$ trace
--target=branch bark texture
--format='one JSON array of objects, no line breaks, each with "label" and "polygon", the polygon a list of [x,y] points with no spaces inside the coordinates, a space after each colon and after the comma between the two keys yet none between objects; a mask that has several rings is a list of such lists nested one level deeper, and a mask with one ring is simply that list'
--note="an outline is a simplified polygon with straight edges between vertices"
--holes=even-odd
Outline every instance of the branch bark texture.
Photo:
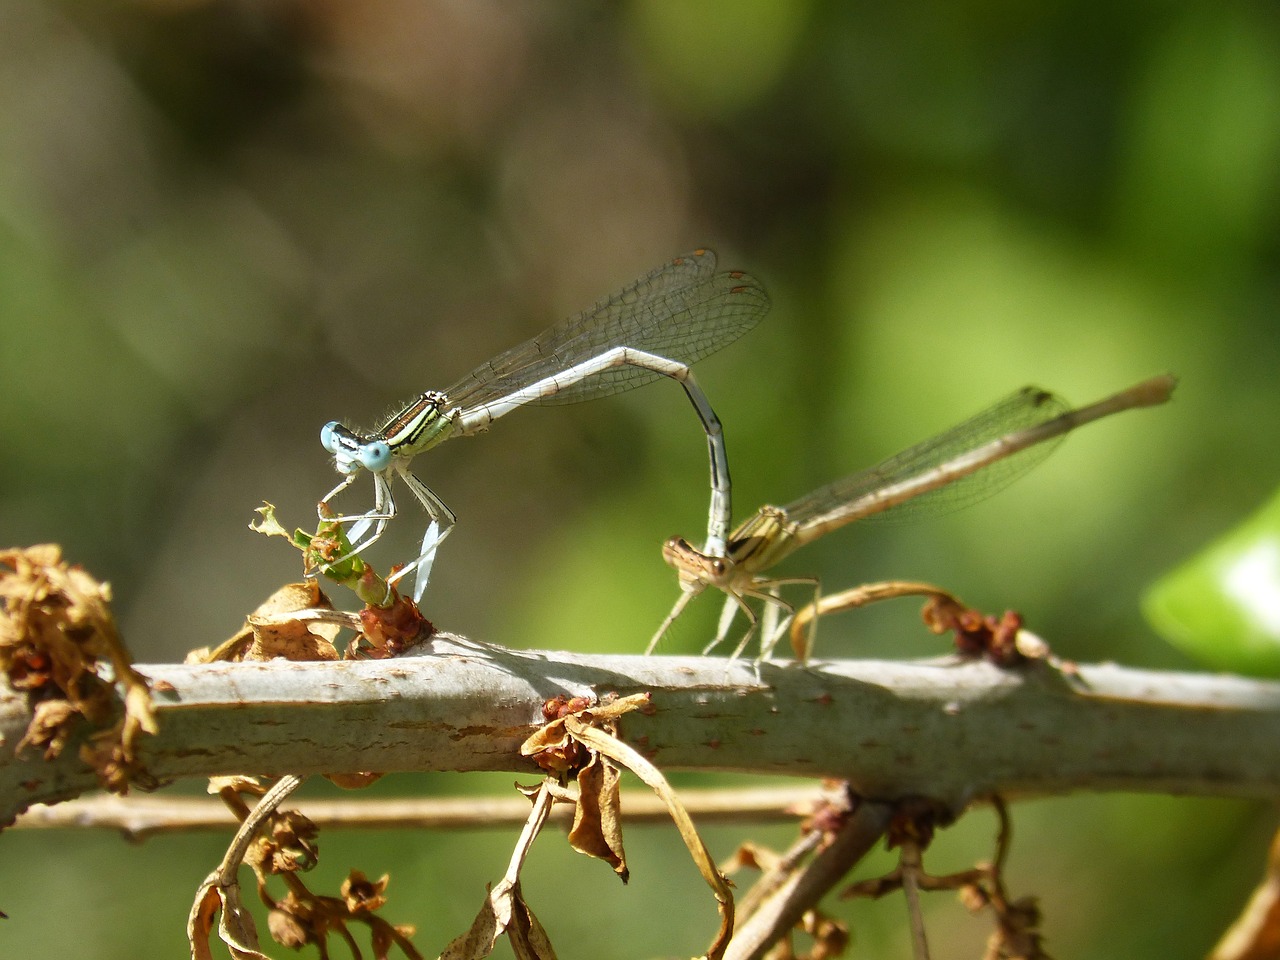
[{"label": "branch bark texture", "polygon": [[[831,661],[806,665],[737,663],[694,657],[598,656],[508,649],[441,634],[410,656],[380,661],[139,666],[153,686],[160,732],[141,741],[148,772],[161,780],[237,773],[300,774],[444,770],[538,772],[517,748],[542,721],[540,707],[548,697],[651,693],[652,712],[626,716],[621,733],[664,770],[695,769],[847,779],[861,796],[882,800],[924,795],[958,808],[982,794],[1057,794],[1080,789],[1270,797],[1280,791],[1280,684],[1234,677],[1132,670],[1110,665],[1081,666],[1066,672],[1044,661],[1011,671],[976,662]],[[51,762],[31,750],[13,754],[31,716],[25,694],[0,690],[0,823],[34,803],[65,800],[97,786],[73,747]]]}]

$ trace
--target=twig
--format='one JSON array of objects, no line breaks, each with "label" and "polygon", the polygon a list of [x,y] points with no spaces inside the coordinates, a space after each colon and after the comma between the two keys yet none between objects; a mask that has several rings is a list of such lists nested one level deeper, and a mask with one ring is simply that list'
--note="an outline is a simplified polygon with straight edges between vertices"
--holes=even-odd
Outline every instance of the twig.
[{"label": "twig", "polygon": [[[237,821],[218,800],[192,797],[158,797],[97,794],[51,806],[37,805],[18,818],[14,829],[107,829],[122,832],[129,840],[142,841],[161,833],[200,831],[225,831]],[[520,796],[498,797],[452,797],[382,798],[296,801],[297,808],[320,829],[424,829],[449,830],[508,827],[526,822],[530,803]],[[716,823],[794,821],[811,804],[822,798],[820,787],[799,784],[795,787],[680,791],[680,797],[689,813],[702,823]],[[622,803],[628,826],[649,823],[667,824],[671,818],[663,802],[649,791],[624,791]],[[558,807],[549,814],[552,820],[568,822],[573,817],[570,807]]]},{"label": "twig", "polygon": [[923,869],[920,845],[913,841],[906,841],[900,847],[900,862],[903,892],[905,896],[912,939],[914,960],[929,960],[930,954],[920,895],[920,879]]},{"label": "twig", "polygon": [[723,960],[760,960],[774,943],[795,927],[805,912],[819,902],[872,847],[883,834],[892,814],[891,805],[863,801],[830,841],[804,869],[794,874],[736,930]]}]

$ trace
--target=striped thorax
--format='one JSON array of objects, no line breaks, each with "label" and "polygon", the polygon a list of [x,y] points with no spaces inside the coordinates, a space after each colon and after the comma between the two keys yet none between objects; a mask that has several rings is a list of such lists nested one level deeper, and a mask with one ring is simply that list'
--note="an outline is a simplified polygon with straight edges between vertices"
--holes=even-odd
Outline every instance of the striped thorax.
[{"label": "striped thorax", "polygon": [[427,391],[395,413],[376,431],[365,436],[336,421],[326,424],[321,432],[322,445],[334,456],[336,467],[341,474],[350,475],[364,469],[377,473],[389,467],[394,460],[407,462],[420,453],[442,442],[451,435],[456,426],[457,408],[450,409],[449,397],[441,391]]}]

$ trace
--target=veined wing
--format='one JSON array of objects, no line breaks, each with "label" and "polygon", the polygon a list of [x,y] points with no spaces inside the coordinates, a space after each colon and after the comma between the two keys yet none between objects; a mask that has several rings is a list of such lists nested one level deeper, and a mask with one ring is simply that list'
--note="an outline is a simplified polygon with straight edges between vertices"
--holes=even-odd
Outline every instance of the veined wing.
[{"label": "veined wing", "polygon": [[1064,433],[997,460],[942,487],[901,500],[879,497],[880,493],[903,484],[1005,436],[1051,420],[1069,411],[1069,404],[1058,395],[1029,385],[966,420],[873,466],[814,491],[782,508],[798,527],[835,514],[841,523],[864,518],[886,516],[896,519],[944,513],[967,506],[996,493],[1047,458],[1064,437]]},{"label": "veined wing", "polygon": [[[468,410],[496,400],[619,346],[627,346],[689,365],[735,341],[761,321],[769,306],[769,299],[760,282],[742,272],[715,272],[716,258],[710,250],[699,250],[668,262],[612,296],[485,363],[445,391],[452,404]],[[550,404],[580,401],[624,391],[658,379],[661,373],[626,364],[605,370],[549,393],[535,402]]]}]

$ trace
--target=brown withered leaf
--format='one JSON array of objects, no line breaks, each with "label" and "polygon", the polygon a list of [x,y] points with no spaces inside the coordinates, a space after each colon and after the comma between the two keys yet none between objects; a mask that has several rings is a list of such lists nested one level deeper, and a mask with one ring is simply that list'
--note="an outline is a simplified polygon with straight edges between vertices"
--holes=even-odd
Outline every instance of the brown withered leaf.
[{"label": "brown withered leaf", "polygon": [[187,930],[193,960],[213,960],[214,956],[209,941],[216,917],[218,935],[234,960],[272,960],[259,950],[256,930],[251,917],[242,900],[238,884],[225,885],[219,884],[219,873],[216,871],[208,876],[198,892],[188,919]]},{"label": "brown withered leaf", "polygon": [[[545,931],[523,899],[519,879],[521,870],[533,843],[545,825],[555,800],[555,786],[550,778],[546,778],[531,796],[533,805],[516,845],[503,878],[488,891],[482,907],[468,930],[449,944],[439,956],[439,960],[482,960],[491,954],[499,937],[506,935],[518,960],[555,960],[555,953]],[[529,797],[530,791],[522,790]]]},{"label": "brown withered leaf", "polygon": [[276,616],[270,617],[250,616],[248,623],[254,638],[242,658],[247,661],[263,661],[279,658],[300,662],[315,661],[337,661],[341,656],[331,640],[314,632],[324,628],[336,638],[338,629],[329,625],[311,625],[297,619],[280,619]]},{"label": "brown withered leaf", "polygon": [[765,872],[777,869],[781,865],[783,858],[777,851],[752,841],[744,841],[730,857],[719,865],[719,869],[726,875],[749,869]]},{"label": "brown withered leaf", "polygon": [[[110,608],[111,587],[95,580],[79,567],[65,563],[56,544],[0,551],[0,668],[14,688],[25,690],[32,699],[33,720],[21,743],[42,747],[50,760],[64,748],[79,716],[98,729],[94,738],[98,746],[88,752],[89,763],[100,755],[112,757],[110,768],[94,766],[101,780],[117,792],[124,792],[133,776],[143,773],[136,756],[137,739],[144,733],[156,733],[157,727],[147,680],[135,670],[116,628]],[[116,688],[117,683],[124,691],[122,712]],[[110,739],[115,747],[101,746]]]},{"label": "brown withered leaf", "polygon": [[439,956],[438,960],[481,960],[491,955],[500,936],[506,935],[517,960],[555,960],[556,954],[544,929],[523,898],[518,881],[512,882],[504,879],[492,888],[468,931],[450,943]]},{"label": "brown withered leaf", "polygon": [[712,890],[720,916],[720,925],[705,957],[714,960],[722,956],[733,930],[734,901],[730,886],[713,861],[685,808],[657,767],[618,737],[617,719],[630,712],[651,709],[651,695],[643,693],[579,707],[578,701],[563,704],[565,710],[552,710],[550,700],[544,708],[544,716],[555,717],[524,741],[520,751],[559,777],[571,772],[579,777],[597,763],[602,772],[588,774],[586,788],[580,787],[575,814],[575,829],[581,820],[582,848],[575,844],[576,850],[606,859],[625,880],[627,871],[623,858],[616,777],[612,784],[602,770],[612,764],[632,771],[662,798],[699,871]]},{"label": "brown withered leaf", "polygon": [[649,707],[650,699],[646,693],[594,704],[583,698],[557,699],[544,704],[544,715],[553,719],[528,738],[521,748],[523,754],[530,756],[546,770],[557,777],[575,776],[578,784],[574,820],[567,839],[578,852],[606,861],[625,884],[629,877],[622,838],[620,800],[620,771],[607,756],[585,748],[566,726],[567,718],[578,718],[587,723],[597,725],[615,735],[617,718],[627,713]]},{"label": "brown withered leaf", "polygon": [[[593,709],[562,718],[561,722],[569,735],[589,749],[602,754],[633,773],[649,786],[664,802],[696,866],[713,893],[720,916],[720,925],[704,958],[708,960],[716,960],[723,956],[734,928],[734,899],[729,883],[718,869],[685,808],[658,768],[633,748],[609,732],[594,726],[590,715],[597,710]],[[623,700],[633,702],[628,709],[638,709],[648,704],[648,695],[637,695]]]},{"label": "brown withered leaf", "polygon": [[1266,875],[1254,892],[1244,910],[1215,947],[1209,960],[1277,960],[1280,956],[1280,832],[1273,837],[1269,852]]},{"label": "brown withered leaf", "polygon": [[15,750],[20,753],[27,745],[43,749],[45,760],[51,760],[60,755],[80,715],[78,708],[67,700],[56,699],[36,703],[33,713],[33,717],[23,738],[19,742]]},{"label": "brown withered leaf", "polygon": [[211,794],[236,793],[248,793],[255,796],[262,796],[268,790],[257,777],[236,774],[210,777],[207,786],[207,792]]},{"label": "brown withered leaf", "polygon": [[334,643],[341,628],[330,624],[304,624],[288,615],[307,610],[333,610],[332,603],[313,579],[300,582],[287,584],[278,589],[250,614],[241,630],[212,650],[205,648],[194,650],[185,657],[187,663],[252,660],[269,660],[275,657],[304,661],[340,659]]},{"label": "brown withered leaf", "polygon": [[[532,758],[549,773],[560,774],[572,772],[591,761],[587,755],[573,746],[579,741],[567,730],[566,723],[569,718],[578,718],[585,722],[613,729],[617,719],[629,712],[650,708],[650,694],[643,693],[592,704],[582,698],[575,698],[566,704],[567,712],[556,712],[553,719],[529,736],[521,747],[521,754]],[[551,713],[546,706],[543,713]],[[548,701],[548,706],[559,701]]]},{"label": "brown withered leaf", "polygon": [[567,838],[577,852],[606,861],[625,884],[629,878],[629,869],[626,865],[621,826],[620,791],[620,772],[612,762],[596,753],[589,764],[578,773],[577,780],[579,789],[574,818]]}]

